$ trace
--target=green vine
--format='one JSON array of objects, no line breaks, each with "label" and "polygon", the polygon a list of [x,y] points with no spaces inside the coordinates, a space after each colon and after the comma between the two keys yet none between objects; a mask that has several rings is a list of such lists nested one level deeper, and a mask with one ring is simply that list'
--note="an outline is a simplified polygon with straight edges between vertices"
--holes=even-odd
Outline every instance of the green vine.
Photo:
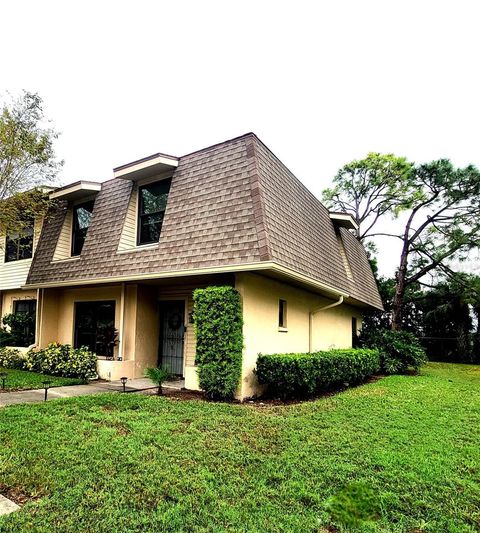
[{"label": "green vine", "polygon": [[193,314],[196,333],[196,363],[198,367],[199,384],[209,398],[217,400],[231,400],[234,396],[240,381],[242,366],[243,336],[243,322],[240,295],[234,288],[227,286],[214,286],[203,289],[198,289],[193,292],[194,308]]}]

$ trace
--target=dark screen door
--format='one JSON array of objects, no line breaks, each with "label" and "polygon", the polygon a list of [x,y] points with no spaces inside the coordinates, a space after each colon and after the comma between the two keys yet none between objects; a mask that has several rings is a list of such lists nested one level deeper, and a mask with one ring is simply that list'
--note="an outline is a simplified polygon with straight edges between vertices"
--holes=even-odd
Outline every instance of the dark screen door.
[{"label": "dark screen door", "polygon": [[161,302],[160,311],[160,332],[159,355],[159,365],[172,374],[182,376],[183,374],[183,364],[185,321],[184,319],[185,303],[182,299],[181,301],[169,301]]}]

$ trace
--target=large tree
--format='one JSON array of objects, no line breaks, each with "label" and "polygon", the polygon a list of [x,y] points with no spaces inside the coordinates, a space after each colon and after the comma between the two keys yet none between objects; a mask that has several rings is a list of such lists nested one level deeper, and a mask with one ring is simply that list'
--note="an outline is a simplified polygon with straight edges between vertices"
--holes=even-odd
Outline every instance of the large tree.
[{"label": "large tree", "polygon": [[[392,329],[401,329],[405,294],[410,285],[420,282],[427,274],[439,271],[448,275],[453,274],[448,262],[454,259],[466,259],[469,251],[480,245],[480,172],[473,166],[455,168],[450,161],[443,159],[420,165],[411,165],[403,159],[384,155],[405,166],[405,172],[397,172],[397,178],[388,176],[383,187],[377,172],[372,172],[370,158],[347,165],[337,174],[334,195],[328,189],[323,196],[330,207],[351,212],[362,225],[369,218],[368,226],[361,229],[359,237],[363,240],[381,235],[399,239],[402,244],[397,271],[392,307]],[[385,216],[397,216],[401,211],[404,216],[397,222],[398,230],[384,231]],[[359,187],[353,179],[352,175],[360,176]],[[355,174],[349,170],[353,165]],[[362,216],[364,212],[368,213],[367,217]],[[365,205],[366,209],[356,207]],[[391,180],[397,180],[396,186]]]},{"label": "large tree", "polygon": [[379,220],[384,216],[396,217],[403,208],[408,206],[413,192],[411,177],[413,165],[404,158],[389,154],[382,154],[371,152],[363,159],[353,161],[340,168],[333,180],[333,187],[323,191],[323,200],[330,207],[350,214],[359,226],[358,237],[364,242],[371,237]]},{"label": "large tree", "polygon": [[63,163],[55,157],[54,142],[58,135],[52,128],[47,127],[48,123],[45,119],[42,100],[38,94],[23,92],[21,96],[3,103],[0,114],[0,201],[2,206],[0,210],[0,226],[3,231],[11,229],[21,229],[22,224],[38,215],[43,215],[48,206],[42,187],[53,183]]}]

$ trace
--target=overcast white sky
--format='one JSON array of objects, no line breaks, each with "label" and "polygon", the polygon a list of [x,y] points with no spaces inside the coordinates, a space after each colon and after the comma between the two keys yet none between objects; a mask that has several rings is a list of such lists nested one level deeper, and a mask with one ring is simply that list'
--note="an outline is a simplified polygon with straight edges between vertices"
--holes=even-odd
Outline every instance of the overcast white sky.
[{"label": "overcast white sky", "polygon": [[[113,167],[159,151],[178,156],[253,130],[318,197],[341,165],[370,151],[392,152],[418,162],[449,156],[456,165],[480,164],[479,141],[480,108],[479,31],[480,2],[474,0],[284,1],[120,1],[72,2],[3,0],[0,7],[0,92],[36,91],[43,97],[47,114],[61,133],[56,152],[66,161],[61,178],[64,183],[81,179],[110,180]],[[397,253],[385,244],[380,259],[381,271],[391,274]]]}]

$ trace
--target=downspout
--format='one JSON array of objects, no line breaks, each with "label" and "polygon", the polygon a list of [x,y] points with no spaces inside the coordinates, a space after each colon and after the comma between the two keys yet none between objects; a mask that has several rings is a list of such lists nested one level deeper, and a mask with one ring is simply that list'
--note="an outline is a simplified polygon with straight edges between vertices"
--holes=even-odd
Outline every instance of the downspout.
[{"label": "downspout", "polygon": [[322,307],[315,309],[309,313],[309,353],[312,353],[313,349],[313,320],[315,315],[319,312],[327,310],[340,305],[344,302],[344,297],[342,294],[337,301]]},{"label": "downspout", "polygon": [[121,286],[120,310],[119,325],[118,347],[117,360],[122,361],[125,357],[124,343],[125,333],[125,319],[126,285],[124,281]]}]

